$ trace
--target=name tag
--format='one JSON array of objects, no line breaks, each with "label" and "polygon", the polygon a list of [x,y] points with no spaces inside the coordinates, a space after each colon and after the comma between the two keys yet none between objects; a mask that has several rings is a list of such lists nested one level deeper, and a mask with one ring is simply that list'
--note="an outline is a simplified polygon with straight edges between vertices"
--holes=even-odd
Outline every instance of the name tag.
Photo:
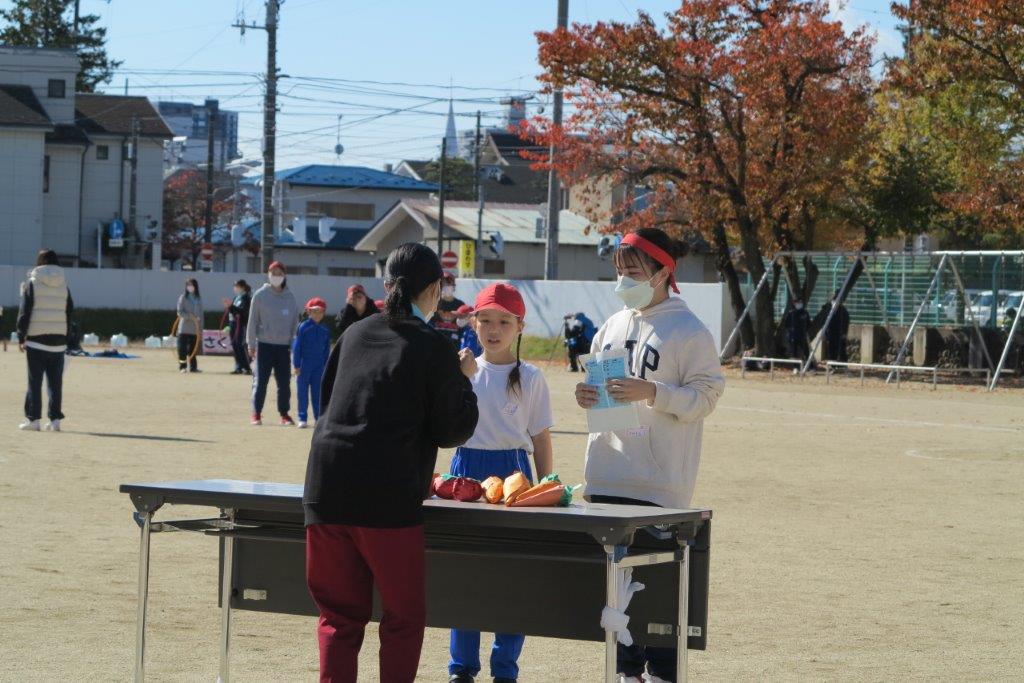
[{"label": "name tag", "polygon": [[502,413],[507,416],[512,416],[517,412],[518,408],[518,404],[510,402],[503,407]]},{"label": "name tag", "polygon": [[632,428],[627,430],[627,436],[634,438],[646,437],[649,432],[649,426],[639,426],[641,427]]}]

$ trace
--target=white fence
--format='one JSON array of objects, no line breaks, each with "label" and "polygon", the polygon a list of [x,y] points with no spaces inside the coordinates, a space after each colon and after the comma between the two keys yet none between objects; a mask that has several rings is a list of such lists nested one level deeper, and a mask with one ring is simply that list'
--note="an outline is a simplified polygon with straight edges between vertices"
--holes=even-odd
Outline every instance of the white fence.
[{"label": "white fence", "polygon": [[[187,277],[197,277],[206,310],[220,310],[220,298],[230,296],[234,281],[242,277],[256,288],[263,283],[263,275],[256,273],[223,273],[106,269],[69,269],[65,271],[75,305],[84,308],[111,308],[135,310],[173,309]],[[531,281],[514,281],[527,303],[527,334],[552,337],[561,333],[563,315],[581,310],[599,326],[622,305],[613,292],[614,282],[553,281]],[[680,283],[681,296],[709,329],[719,347],[735,322],[723,284]],[[381,280],[329,276],[295,275],[288,279],[289,286],[301,304],[313,296],[326,298],[331,315],[342,308],[347,288],[353,284],[362,283],[372,298],[384,298],[384,289]],[[5,307],[6,329],[12,329],[17,309],[19,286],[26,276],[26,267],[0,265],[0,304]],[[477,293],[494,280],[459,279],[455,295],[471,305]]]}]

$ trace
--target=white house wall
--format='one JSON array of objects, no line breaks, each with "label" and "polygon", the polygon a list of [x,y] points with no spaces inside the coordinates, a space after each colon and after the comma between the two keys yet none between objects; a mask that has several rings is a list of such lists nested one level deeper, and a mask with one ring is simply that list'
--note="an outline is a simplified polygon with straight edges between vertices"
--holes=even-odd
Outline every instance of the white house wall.
[{"label": "white house wall", "polygon": [[[26,85],[30,87],[53,122],[59,124],[72,124],[74,120],[74,99],[76,75],[78,71],[78,58],[71,50],[42,50],[33,48],[27,49],[5,46],[0,49],[0,83],[15,85]],[[49,98],[49,79],[59,79],[64,81],[65,98]]]},{"label": "white house wall", "polygon": [[41,130],[0,129],[0,263],[11,264],[33,264],[42,245],[43,209],[43,164],[45,141],[45,132]]},{"label": "white house wall", "polygon": [[375,267],[375,260],[369,253],[338,250],[318,249],[295,247],[280,247],[274,249],[274,259],[283,263],[290,272],[295,268],[312,269],[317,275],[330,275],[333,268],[357,269],[367,270],[372,273]]},{"label": "white house wall", "polygon": [[336,202],[370,204],[374,205],[374,219],[369,221],[341,220],[337,222],[339,227],[368,229],[391,208],[399,199],[414,197],[425,197],[427,193],[396,190],[382,190],[312,186],[294,186],[285,181],[281,186],[283,191],[281,209],[282,213],[285,217],[285,225],[291,226],[291,218],[297,216],[310,216],[307,206],[307,202]]},{"label": "white house wall", "polygon": [[44,208],[44,219],[42,237],[42,243],[45,248],[53,249],[61,256],[76,256],[78,252],[79,227],[78,214],[79,179],[80,175],[82,147],[66,145],[47,145],[45,152],[50,159],[50,174],[49,191],[43,194]]}]

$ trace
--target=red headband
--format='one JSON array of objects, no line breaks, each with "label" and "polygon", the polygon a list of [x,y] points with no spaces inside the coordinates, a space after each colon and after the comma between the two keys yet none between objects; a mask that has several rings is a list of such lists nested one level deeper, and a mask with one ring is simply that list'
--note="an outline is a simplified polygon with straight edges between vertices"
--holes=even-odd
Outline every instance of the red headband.
[{"label": "red headband", "polygon": [[628,245],[642,251],[664,267],[670,268],[670,274],[668,282],[673,292],[680,293],[676,284],[674,273],[676,262],[672,256],[652,242],[635,233],[629,233],[622,239],[621,244]]}]

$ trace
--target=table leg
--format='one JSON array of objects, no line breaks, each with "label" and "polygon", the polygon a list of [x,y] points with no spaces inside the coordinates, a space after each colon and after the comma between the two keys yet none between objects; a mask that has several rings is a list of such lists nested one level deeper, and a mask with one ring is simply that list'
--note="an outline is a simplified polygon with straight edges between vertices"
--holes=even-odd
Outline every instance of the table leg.
[{"label": "table leg", "polygon": [[218,683],[229,683],[229,666],[230,644],[232,580],[233,566],[233,552],[234,538],[229,536],[224,539],[224,557],[221,596],[222,594],[221,614],[220,655]]},{"label": "table leg", "polygon": [[[617,548],[613,546],[605,546],[606,558],[606,605],[612,609],[618,609],[618,589],[621,570],[618,565],[617,556]],[[617,664],[617,632],[607,631],[605,642],[605,683],[617,683],[618,679]]]},{"label": "table leg", "polygon": [[149,558],[152,512],[139,513],[142,520],[139,562],[136,644],[134,670],[134,679],[137,683],[141,683],[145,678],[144,662],[145,652],[145,636],[148,596]]},{"label": "table leg", "polygon": [[686,544],[683,549],[683,558],[680,564],[679,591],[678,603],[679,607],[678,619],[679,627],[677,634],[677,667],[676,682],[688,681],[688,634],[689,630],[688,619],[689,573],[690,545]]}]

